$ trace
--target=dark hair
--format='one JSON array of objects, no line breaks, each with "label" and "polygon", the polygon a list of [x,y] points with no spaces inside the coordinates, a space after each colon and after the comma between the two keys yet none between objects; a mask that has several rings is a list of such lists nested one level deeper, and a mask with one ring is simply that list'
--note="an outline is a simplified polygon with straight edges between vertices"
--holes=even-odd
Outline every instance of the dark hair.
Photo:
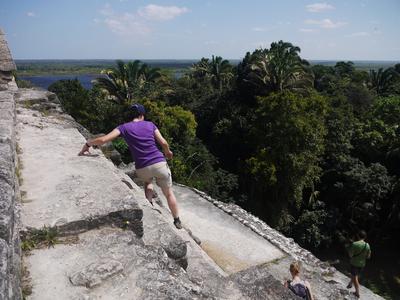
[{"label": "dark hair", "polygon": [[136,103],[130,107],[131,115],[132,118],[137,118],[143,115],[144,117],[145,113],[145,109],[143,105]]},{"label": "dark hair", "polygon": [[364,230],[360,230],[358,233],[358,238],[361,239],[366,239],[367,235],[365,231]]},{"label": "dark hair", "polygon": [[139,117],[143,114],[141,114],[137,111],[131,110],[130,113],[130,117],[134,119]]}]

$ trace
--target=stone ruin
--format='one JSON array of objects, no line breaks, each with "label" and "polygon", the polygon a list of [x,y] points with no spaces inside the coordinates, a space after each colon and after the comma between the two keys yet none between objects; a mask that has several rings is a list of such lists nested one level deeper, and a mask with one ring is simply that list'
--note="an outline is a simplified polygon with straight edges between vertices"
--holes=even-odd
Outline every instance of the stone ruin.
[{"label": "stone ruin", "polygon": [[[164,199],[157,199],[158,204],[152,207],[143,196],[143,191],[137,184],[134,168],[120,164],[118,168],[107,158],[119,163],[112,146],[108,145],[86,157],[77,157],[77,153],[90,134],[70,116],[64,113],[56,94],[37,89],[18,89],[12,76],[15,66],[3,34],[0,29],[0,272],[0,300],[17,299],[88,299],[272,299],[299,299],[281,285],[288,276],[288,265],[294,260],[302,261],[304,277],[311,282],[316,299],[355,299],[345,287],[349,278],[326,263],[322,262],[309,252],[236,205],[219,202],[200,191],[176,184],[174,188],[179,202],[184,229],[179,231],[173,227]],[[383,299],[362,286],[363,299]],[[32,236],[39,233],[47,235],[44,241],[33,243]]]},{"label": "stone ruin", "polygon": [[16,69],[16,66],[12,58],[11,53],[8,47],[7,43],[5,39],[5,35],[1,28],[0,29],[0,91],[9,89],[9,84],[12,83],[13,79],[13,73]]},{"label": "stone ruin", "polygon": [[19,192],[18,181],[16,178],[17,163],[16,148],[16,135],[15,124],[16,120],[15,107],[14,92],[17,88],[12,73],[16,68],[2,30],[0,28],[0,299],[21,299],[20,277],[21,261],[21,254],[19,234],[18,199]]}]

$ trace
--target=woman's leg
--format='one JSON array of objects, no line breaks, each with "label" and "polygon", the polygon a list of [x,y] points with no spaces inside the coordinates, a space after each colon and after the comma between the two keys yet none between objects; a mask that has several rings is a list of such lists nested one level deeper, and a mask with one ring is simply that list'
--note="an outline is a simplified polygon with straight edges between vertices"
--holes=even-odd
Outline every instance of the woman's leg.
[{"label": "woman's leg", "polygon": [[172,187],[167,186],[163,186],[162,189],[162,191],[167,200],[169,208],[174,218],[175,219],[179,217],[179,212],[177,202],[175,196],[173,192]]},{"label": "woman's leg", "polygon": [[145,182],[144,189],[145,187],[145,196],[147,200],[151,203],[152,203],[153,195],[153,186],[152,182]]}]

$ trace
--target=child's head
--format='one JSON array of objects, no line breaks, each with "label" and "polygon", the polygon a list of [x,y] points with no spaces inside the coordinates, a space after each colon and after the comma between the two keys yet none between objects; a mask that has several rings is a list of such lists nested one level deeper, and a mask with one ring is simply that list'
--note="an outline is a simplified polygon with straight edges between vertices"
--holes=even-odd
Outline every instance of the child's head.
[{"label": "child's head", "polygon": [[358,239],[361,240],[362,240],[366,239],[367,235],[365,231],[364,230],[360,230],[358,233]]},{"label": "child's head", "polygon": [[299,274],[300,272],[300,266],[299,262],[296,261],[290,264],[290,272],[292,276],[295,276]]}]

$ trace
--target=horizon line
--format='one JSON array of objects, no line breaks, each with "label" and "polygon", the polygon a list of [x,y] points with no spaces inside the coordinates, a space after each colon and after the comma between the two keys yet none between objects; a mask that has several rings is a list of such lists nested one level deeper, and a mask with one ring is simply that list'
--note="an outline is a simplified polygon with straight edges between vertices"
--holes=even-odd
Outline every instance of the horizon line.
[{"label": "horizon line", "polygon": [[[156,60],[171,61],[194,61],[201,60],[201,58],[14,58],[14,61],[21,60],[19,61],[26,60],[52,60],[56,61],[67,60],[73,61],[84,60],[109,60],[107,61],[114,60],[151,60],[158,61]],[[309,61],[341,61],[364,62],[375,62],[373,61],[380,62],[399,62],[400,64],[400,59],[343,59],[314,59],[302,58]],[[229,61],[230,60],[243,60],[243,58],[223,58]],[[203,56],[202,58],[208,58]]]}]

